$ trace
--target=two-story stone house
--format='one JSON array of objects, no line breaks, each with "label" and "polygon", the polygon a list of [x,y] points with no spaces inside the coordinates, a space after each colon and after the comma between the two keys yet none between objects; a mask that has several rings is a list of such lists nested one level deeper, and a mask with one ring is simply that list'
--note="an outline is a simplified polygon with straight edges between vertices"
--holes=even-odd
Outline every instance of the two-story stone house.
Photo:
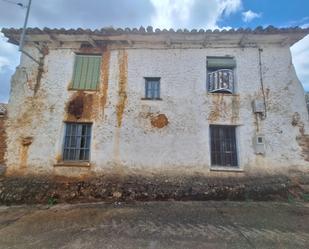
[{"label": "two-story stone house", "polygon": [[[16,172],[71,175],[94,173],[144,171],[166,171],[182,173],[198,172],[211,175],[213,171],[256,173],[267,172],[286,172],[290,169],[308,170],[309,163],[309,124],[303,87],[297,78],[291,58],[290,47],[309,33],[308,29],[290,28],[278,29],[271,27],[252,30],[169,30],[153,30],[149,27],[137,29],[116,29],[108,28],[100,30],[27,29],[25,49],[36,61],[24,54],[13,78],[6,125],[7,141],[6,163],[8,174]],[[17,45],[21,34],[20,29],[2,29],[9,42]]]}]

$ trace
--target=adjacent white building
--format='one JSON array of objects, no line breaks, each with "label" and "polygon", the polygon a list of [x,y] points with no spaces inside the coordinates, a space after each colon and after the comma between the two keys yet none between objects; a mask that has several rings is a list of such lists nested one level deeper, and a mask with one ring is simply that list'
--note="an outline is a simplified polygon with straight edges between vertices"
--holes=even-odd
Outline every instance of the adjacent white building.
[{"label": "adjacent white building", "polygon": [[[249,30],[210,31],[198,30],[156,30],[148,29],[105,29],[99,30],[27,29],[25,49],[37,62],[22,54],[20,63],[13,77],[6,125],[7,141],[6,163],[8,174],[21,173],[74,175],[79,174],[99,174],[109,172],[156,172],[216,174],[231,174],[238,172],[254,174],[265,173],[285,173],[291,170],[309,170],[309,124],[304,91],[296,75],[289,47],[308,34],[309,30],[296,28],[276,29],[272,27]],[[12,29],[1,30],[12,44],[17,44],[22,30]]]}]

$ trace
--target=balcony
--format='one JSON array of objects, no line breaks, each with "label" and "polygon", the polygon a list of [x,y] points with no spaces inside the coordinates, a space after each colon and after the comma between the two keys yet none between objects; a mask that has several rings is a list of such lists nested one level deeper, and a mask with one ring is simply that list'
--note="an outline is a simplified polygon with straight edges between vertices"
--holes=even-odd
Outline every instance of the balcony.
[{"label": "balcony", "polygon": [[234,91],[234,75],[233,70],[229,69],[221,69],[211,72],[208,73],[208,91],[212,93],[213,92],[220,92],[231,93],[231,95]]}]

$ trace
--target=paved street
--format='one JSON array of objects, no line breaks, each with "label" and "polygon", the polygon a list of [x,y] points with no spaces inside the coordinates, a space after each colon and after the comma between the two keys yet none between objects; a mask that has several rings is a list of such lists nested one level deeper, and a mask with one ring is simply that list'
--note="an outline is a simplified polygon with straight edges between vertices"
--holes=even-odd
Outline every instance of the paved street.
[{"label": "paved street", "polygon": [[199,248],[264,248],[309,248],[309,205],[304,203],[295,203],[249,202],[155,202],[128,204],[118,203],[108,204],[104,203],[88,204],[64,204],[52,206],[24,206],[0,207],[0,248],[15,248],[32,249],[55,248],[59,249],[118,248],[134,249],[141,248],[173,248],[177,249],[184,248],[192,249]]}]

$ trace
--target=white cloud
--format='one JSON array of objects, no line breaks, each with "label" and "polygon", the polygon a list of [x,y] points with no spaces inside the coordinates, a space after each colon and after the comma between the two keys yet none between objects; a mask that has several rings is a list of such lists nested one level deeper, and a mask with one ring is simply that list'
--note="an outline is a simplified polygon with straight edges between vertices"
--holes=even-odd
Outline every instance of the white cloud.
[{"label": "white cloud", "polygon": [[2,71],[5,66],[9,66],[10,64],[10,60],[9,62],[8,58],[1,56],[0,57],[0,73],[2,73]]},{"label": "white cloud", "polygon": [[242,1],[240,0],[220,0],[218,1],[219,5],[219,10],[220,16],[222,13],[227,16],[232,14],[238,11],[242,8]]},{"label": "white cloud", "polygon": [[308,28],[309,28],[309,23],[304,23],[306,24],[301,25],[301,28],[305,28],[303,29]]},{"label": "white cloud", "polygon": [[179,1],[171,0],[164,1],[158,0],[151,0],[151,1],[155,8],[155,13],[152,18],[152,22],[155,27],[166,28],[168,28],[173,27],[175,22],[181,22],[177,24],[183,24],[187,23],[190,17],[190,10],[192,6],[193,2],[194,1],[186,0],[177,0]]},{"label": "white cloud", "polygon": [[242,13],[242,20],[245,22],[250,22],[254,19],[256,18],[260,18],[262,14],[260,13],[256,13],[250,10],[243,12]]},{"label": "white cloud", "polygon": [[306,36],[306,37],[291,47],[292,56],[294,65],[298,76],[304,87],[306,91],[309,91],[309,59],[308,61],[309,55],[309,35]]},{"label": "white cloud", "polygon": [[293,26],[299,26],[304,27],[302,26],[307,25],[308,27],[308,23],[307,23],[309,19],[309,16],[304,16],[306,17],[303,17],[297,20],[293,20],[286,23],[288,24],[284,25],[288,27]]},{"label": "white cloud", "polygon": [[201,0],[151,0],[152,3],[155,9],[155,11],[151,18],[152,26],[160,28],[176,28],[218,28],[217,23],[221,18],[231,15],[231,14],[241,10],[242,6],[242,0],[207,0],[209,1]]},{"label": "white cloud", "polygon": [[7,102],[8,100],[8,96],[10,85],[10,78],[14,71],[19,61],[19,54],[15,45],[10,44],[6,42],[6,37],[5,39],[3,35],[0,31],[0,102]]},{"label": "white cloud", "polygon": [[0,31],[0,74],[4,67],[10,67],[10,69],[14,69],[18,62],[18,58],[19,56],[17,52],[17,47],[14,45],[10,44],[6,42],[6,38],[4,38],[4,36]]}]

